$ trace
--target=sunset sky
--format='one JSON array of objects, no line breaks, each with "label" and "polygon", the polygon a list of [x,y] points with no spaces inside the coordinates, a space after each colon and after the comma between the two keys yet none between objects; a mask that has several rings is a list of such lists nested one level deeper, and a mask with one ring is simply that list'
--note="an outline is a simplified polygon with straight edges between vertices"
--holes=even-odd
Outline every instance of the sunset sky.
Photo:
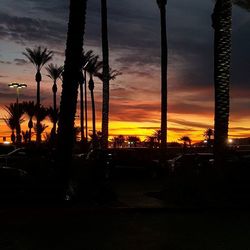
[{"label": "sunset sky", "polygon": [[[160,127],[160,26],[159,11],[155,0],[108,0],[108,16],[110,52],[110,64],[113,69],[121,70],[123,74],[111,83],[110,116],[110,135],[137,135],[143,137],[147,136]],[[169,112],[168,119],[169,125],[168,141],[176,141],[183,135],[190,136],[192,140],[201,140],[205,129],[213,126],[213,32],[211,25],[211,16],[214,2],[210,0],[177,0],[168,2],[167,19],[169,50],[169,64],[168,73],[169,93],[168,106]],[[36,99],[35,69],[22,54],[26,47],[32,48],[38,45],[44,46],[54,51],[55,55],[52,62],[63,66],[68,17],[68,0],[0,0],[0,118],[5,117],[4,105],[14,102],[16,97],[15,91],[7,86],[10,82],[25,82],[29,88],[21,90],[20,101]],[[230,129],[229,133],[230,137],[250,137],[250,13],[235,6],[233,10],[233,43]],[[88,6],[84,46],[86,50],[93,49],[95,53],[101,55],[100,0],[88,0]],[[41,103],[46,106],[52,105],[52,82],[46,75],[45,69],[42,69],[43,79],[41,86]],[[100,129],[101,111],[101,82],[96,78],[95,92],[97,113],[97,128]],[[0,123],[0,141],[4,135],[9,137],[10,133],[1,118]],[[60,96],[61,88],[58,89],[58,102]],[[27,120],[22,126],[26,130]]]}]

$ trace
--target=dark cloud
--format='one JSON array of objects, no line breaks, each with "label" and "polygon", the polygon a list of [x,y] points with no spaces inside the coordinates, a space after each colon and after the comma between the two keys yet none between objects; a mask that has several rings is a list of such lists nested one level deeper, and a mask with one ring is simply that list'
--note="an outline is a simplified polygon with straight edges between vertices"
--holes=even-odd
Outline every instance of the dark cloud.
[{"label": "dark cloud", "polygon": [[6,61],[0,60],[0,63],[3,64],[11,64],[11,62],[10,61]]},{"label": "dark cloud", "polygon": [[25,59],[21,59],[18,58],[14,59],[15,64],[19,66],[22,66],[28,63]]}]

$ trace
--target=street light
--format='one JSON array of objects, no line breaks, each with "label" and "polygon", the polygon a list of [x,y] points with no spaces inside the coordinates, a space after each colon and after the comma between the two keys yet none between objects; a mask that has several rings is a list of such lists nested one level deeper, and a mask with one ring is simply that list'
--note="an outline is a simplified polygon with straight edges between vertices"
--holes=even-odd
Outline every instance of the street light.
[{"label": "street light", "polygon": [[19,101],[19,93],[20,89],[28,87],[27,86],[27,84],[14,82],[7,85],[11,88],[15,88],[16,90],[16,96],[17,94],[16,98],[16,102],[18,105]]}]

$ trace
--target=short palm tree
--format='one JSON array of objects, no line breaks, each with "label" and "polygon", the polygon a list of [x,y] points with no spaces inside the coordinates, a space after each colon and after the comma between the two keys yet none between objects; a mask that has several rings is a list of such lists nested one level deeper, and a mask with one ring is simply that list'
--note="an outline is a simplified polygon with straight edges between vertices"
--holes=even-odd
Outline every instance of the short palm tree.
[{"label": "short palm tree", "polygon": [[21,143],[22,136],[21,135],[21,122],[22,124],[24,122],[24,118],[23,120],[22,117],[24,113],[23,109],[23,105],[19,103],[12,103],[8,106],[5,106],[5,110],[7,111],[9,117],[7,118],[5,118],[5,120],[12,119],[6,122],[7,126],[9,124],[12,128],[15,127],[16,133],[16,139],[17,143]]},{"label": "short palm tree", "polygon": [[34,126],[34,128],[37,135],[38,141],[36,142],[40,143],[41,141],[41,135],[44,130],[43,127],[44,129],[44,124],[41,124],[41,123],[48,115],[48,111],[45,107],[41,106],[40,107],[39,109],[36,109],[35,116],[38,122],[39,121],[41,122],[37,123],[36,124],[36,130]]},{"label": "short palm tree", "polygon": [[232,0],[216,0],[214,11],[212,17],[212,25],[214,29],[214,77],[215,99],[215,115],[214,122],[215,120],[214,131],[214,144],[215,162],[219,162],[221,158],[222,159],[226,149],[228,136],[229,112],[229,101],[230,95],[229,91],[230,83],[230,73],[231,55],[232,17]]},{"label": "short palm tree", "polygon": [[128,135],[127,140],[129,143],[131,148],[132,146],[135,147],[136,147],[138,142],[140,142],[140,138],[136,136],[129,136]]},{"label": "short palm tree", "polygon": [[166,164],[166,159],[167,139],[167,72],[168,50],[167,38],[166,21],[166,10],[167,0],[156,0],[159,8],[160,9],[161,27],[161,158],[162,164]]},{"label": "short palm tree", "polygon": [[88,85],[91,95],[92,113],[92,117],[93,141],[95,144],[96,132],[96,120],[95,109],[94,92],[94,81],[93,77],[97,75],[99,75],[98,74],[102,67],[102,62],[97,60],[100,57],[96,56],[89,61],[89,62],[86,68],[87,71],[89,75],[89,81]]},{"label": "short palm tree", "polygon": [[57,80],[62,78],[61,77],[63,72],[63,66],[57,66],[56,64],[50,63],[46,68],[48,74],[47,76],[53,80],[52,93],[53,91],[53,107],[55,111],[57,108],[57,100],[56,96],[57,90]]},{"label": "short palm tree", "polygon": [[204,134],[203,134],[207,141],[207,144],[210,148],[211,144],[211,138],[214,134],[214,133],[213,129],[209,128],[205,130]]},{"label": "short palm tree", "polygon": [[12,143],[15,143],[16,138],[15,131],[16,125],[15,121],[16,122],[14,117],[12,116],[11,116],[7,118],[4,118],[4,120],[6,124],[11,130],[11,139]]},{"label": "short palm tree", "polygon": [[59,117],[59,109],[57,108],[55,109],[51,107],[50,106],[47,110],[47,114],[50,120],[53,124],[53,126],[51,130],[50,138],[51,142],[55,143],[56,133],[56,125],[58,121]]},{"label": "short palm tree", "polygon": [[186,136],[182,136],[179,140],[179,141],[183,141],[184,148],[188,146],[187,145],[191,146],[191,142],[192,142],[190,138],[191,137]]},{"label": "short palm tree", "polygon": [[[49,50],[46,48],[42,49],[41,46],[39,46],[32,49],[28,48],[27,47],[25,52],[23,52],[23,55],[25,55],[31,63],[35,66],[36,70],[36,74],[35,79],[37,83],[37,100],[36,104],[38,109],[40,108],[40,84],[42,80],[41,70],[44,65],[51,60],[53,56],[53,52]],[[41,141],[41,138],[37,137],[37,142]],[[38,119],[37,121],[38,127],[40,122]],[[36,135],[39,136],[39,133]]]},{"label": "short palm tree", "polygon": [[36,106],[33,101],[28,101],[30,102],[23,102],[23,107],[24,111],[27,115],[29,118],[28,126],[29,130],[29,142],[31,142],[32,131],[33,125],[33,120],[32,120],[35,115],[36,111]]},{"label": "short palm tree", "polygon": [[[91,50],[87,51],[83,51],[82,56],[82,75],[81,79],[79,83],[80,89],[80,123],[81,137],[81,141],[84,141],[84,114],[85,116],[85,129],[86,141],[88,138],[88,123],[87,118],[88,120],[87,109],[87,88],[86,79],[87,75],[86,68],[89,62],[94,56],[93,51]],[[84,92],[83,89],[83,84],[84,86]],[[85,108],[85,113],[84,111]],[[85,102],[84,100],[85,98]]]}]

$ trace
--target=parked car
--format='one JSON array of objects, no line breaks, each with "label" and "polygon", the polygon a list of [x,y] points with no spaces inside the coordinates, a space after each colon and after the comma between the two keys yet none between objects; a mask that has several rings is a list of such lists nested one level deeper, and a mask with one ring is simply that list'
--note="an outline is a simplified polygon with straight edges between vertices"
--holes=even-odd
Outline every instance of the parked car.
[{"label": "parked car", "polygon": [[214,165],[214,157],[212,153],[190,153],[188,154],[183,154],[176,157],[168,161],[169,169],[170,174],[179,175],[189,175],[194,174],[198,175],[201,174],[205,174]]}]

